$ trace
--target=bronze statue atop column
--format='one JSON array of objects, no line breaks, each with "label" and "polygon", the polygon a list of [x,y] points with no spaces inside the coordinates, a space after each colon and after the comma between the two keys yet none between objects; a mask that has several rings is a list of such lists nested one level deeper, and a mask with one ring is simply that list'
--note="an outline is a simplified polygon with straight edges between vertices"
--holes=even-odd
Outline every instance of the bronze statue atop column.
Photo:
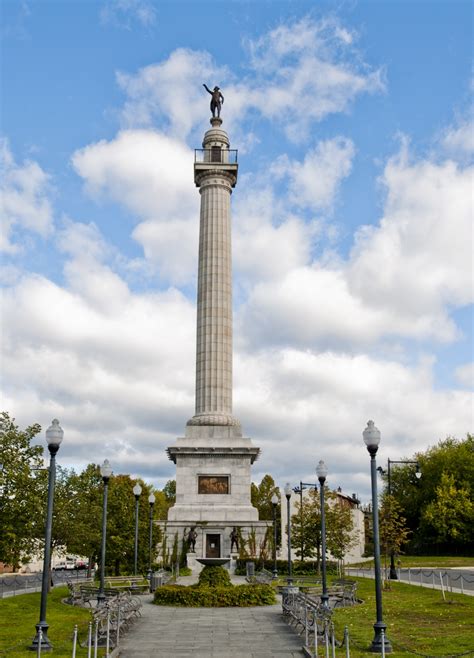
[{"label": "bronze statue atop column", "polygon": [[216,116],[216,112],[217,110],[217,118],[220,118],[220,113],[222,105],[224,102],[224,98],[218,86],[215,86],[212,91],[208,88],[206,84],[202,84],[211,96],[210,109],[214,119]]}]

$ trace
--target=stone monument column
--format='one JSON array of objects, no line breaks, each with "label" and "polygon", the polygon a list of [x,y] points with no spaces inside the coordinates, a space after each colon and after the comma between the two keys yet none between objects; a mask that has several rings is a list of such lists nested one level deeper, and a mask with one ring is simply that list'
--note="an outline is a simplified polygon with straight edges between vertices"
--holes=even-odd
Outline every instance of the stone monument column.
[{"label": "stone monument column", "polygon": [[162,527],[169,546],[173,545],[177,532],[179,541],[188,536],[191,527],[197,532],[196,551],[188,554],[188,564],[193,565],[196,559],[229,557],[231,548],[231,532],[240,532],[243,539],[253,532],[259,543],[263,542],[268,525],[268,521],[258,521],[258,511],[251,503],[251,468],[261,450],[253,444],[250,438],[242,436],[240,422],[232,415],[232,269],[231,246],[231,193],[237,182],[238,168],[236,150],[231,150],[228,135],[223,129],[221,118],[212,116],[210,129],[205,133],[201,148],[195,151],[194,181],[201,195],[198,278],[195,414],[187,423],[184,437],[180,437],[167,450],[168,456],[176,465],[176,498],[174,506],[169,509],[167,523]]},{"label": "stone monument column", "polygon": [[222,120],[216,117],[211,119],[212,128],[205,133],[202,150],[196,150],[196,160],[194,168],[194,179],[201,195],[197,308],[196,388],[195,415],[188,421],[187,425],[222,426],[240,426],[239,421],[232,416],[232,268],[231,241],[231,210],[230,197],[237,181],[237,163],[236,152],[229,150],[230,143],[226,132],[221,128]]}]

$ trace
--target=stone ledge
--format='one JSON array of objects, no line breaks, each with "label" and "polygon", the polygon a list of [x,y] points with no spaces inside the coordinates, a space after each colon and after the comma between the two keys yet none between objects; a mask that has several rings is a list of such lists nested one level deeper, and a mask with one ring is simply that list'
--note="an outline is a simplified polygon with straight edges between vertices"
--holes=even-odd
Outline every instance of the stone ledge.
[{"label": "stone ledge", "polygon": [[166,451],[170,460],[176,463],[176,456],[187,456],[198,457],[203,456],[220,457],[224,458],[237,456],[244,457],[250,457],[252,465],[257,460],[261,450],[257,447],[246,447],[242,446],[230,447],[212,447],[208,446],[198,447],[186,446],[178,447],[169,447]]}]

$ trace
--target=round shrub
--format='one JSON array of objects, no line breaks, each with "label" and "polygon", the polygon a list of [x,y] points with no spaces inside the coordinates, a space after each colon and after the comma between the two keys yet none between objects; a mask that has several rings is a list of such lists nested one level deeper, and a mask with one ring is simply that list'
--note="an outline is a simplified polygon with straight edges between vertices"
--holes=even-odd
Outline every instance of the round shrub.
[{"label": "round shrub", "polygon": [[199,575],[199,586],[208,587],[233,587],[229,573],[223,566],[204,566]]}]

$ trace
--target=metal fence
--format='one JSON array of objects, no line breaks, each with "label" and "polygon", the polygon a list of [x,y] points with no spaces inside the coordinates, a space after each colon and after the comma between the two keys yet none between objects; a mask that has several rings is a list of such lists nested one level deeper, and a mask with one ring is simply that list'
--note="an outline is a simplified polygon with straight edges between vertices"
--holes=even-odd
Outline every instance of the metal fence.
[{"label": "metal fence", "polygon": [[[398,580],[404,583],[441,590],[444,596],[446,592],[474,595],[474,573],[470,572],[464,573],[458,570],[421,568],[398,568],[397,571]],[[369,578],[374,578],[374,568],[368,568],[358,569],[352,568],[347,568],[346,573],[355,576]],[[389,580],[389,568],[382,568],[382,576],[385,580]]]},{"label": "metal fence", "polygon": [[350,658],[349,632],[346,626],[343,638],[339,642],[336,638],[332,618],[332,610],[322,605],[320,599],[303,593],[283,590],[282,595],[282,604],[283,614],[296,632],[301,635],[304,640],[303,649],[306,655],[315,658],[322,656],[336,658],[336,647],[344,647],[346,657]]},{"label": "metal fence", "polygon": [[[29,574],[5,574],[0,577],[0,599],[27,593],[31,593],[41,591],[42,583],[42,571]],[[55,572],[54,569],[51,573],[52,583],[53,586],[61,584],[65,584],[65,580],[79,580],[84,578],[84,571],[79,570],[60,572]]]}]

